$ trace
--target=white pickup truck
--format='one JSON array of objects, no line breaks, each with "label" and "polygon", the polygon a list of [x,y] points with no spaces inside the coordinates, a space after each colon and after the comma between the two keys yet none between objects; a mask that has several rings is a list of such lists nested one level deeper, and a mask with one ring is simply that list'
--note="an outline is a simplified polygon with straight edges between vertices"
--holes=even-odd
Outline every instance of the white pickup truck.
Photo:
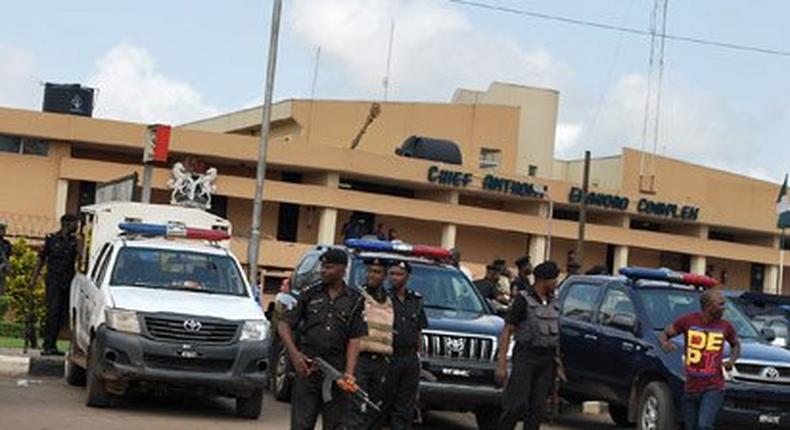
[{"label": "white pickup truck", "polygon": [[113,395],[121,395],[129,388],[183,389],[190,392],[235,397],[238,415],[256,419],[261,413],[263,388],[267,382],[268,323],[255,299],[238,261],[228,249],[231,225],[228,221],[198,209],[136,203],[106,203],[82,208],[80,232],[82,238],[78,272],[72,283],[69,315],[73,336],[66,363],[66,380],[73,385],[87,385],[87,406],[110,406]]}]

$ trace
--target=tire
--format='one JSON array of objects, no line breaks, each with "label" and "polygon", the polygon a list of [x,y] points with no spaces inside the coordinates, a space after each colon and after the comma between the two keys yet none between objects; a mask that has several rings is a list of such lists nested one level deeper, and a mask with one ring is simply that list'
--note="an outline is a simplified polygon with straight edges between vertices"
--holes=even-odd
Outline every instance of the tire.
[{"label": "tire", "polygon": [[291,387],[292,379],[289,361],[285,348],[280,346],[276,359],[272,368],[272,379],[271,386],[273,394],[276,400],[282,402],[286,402],[290,401],[291,395]]},{"label": "tire", "polygon": [[620,427],[632,428],[636,424],[628,419],[628,408],[624,406],[619,406],[609,405],[609,414],[612,420]]},{"label": "tire", "polygon": [[64,375],[66,380],[69,385],[82,387],[86,385],[86,371],[82,368],[70,360],[70,356],[74,355],[76,348],[76,337],[73,332],[71,343],[65,359],[65,366]]},{"label": "tire", "polygon": [[659,381],[648,383],[640,395],[637,419],[637,426],[638,430],[673,430],[676,428],[675,415],[675,409],[671,391],[669,387],[666,383]]},{"label": "tire", "polygon": [[90,407],[107,407],[111,405],[112,396],[106,391],[106,383],[98,375],[98,366],[100,358],[100,354],[96,350],[95,339],[90,345],[88,360],[88,366],[86,370],[87,376],[86,380],[87,390],[86,405]]},{"label": "tire", "polygon": [[486,407],[480,407],[474,411],[477,426],[479,430],[491,430],[496,429],[500,414],[500,407],[491,405]]},{"label": "tire", "polygon": [[246,397],[238,397],[236,400],[236,412],[239,417],[251,419],[257,419],[261,414],[263,398],[263,388],[256,388],[250,396]]}]

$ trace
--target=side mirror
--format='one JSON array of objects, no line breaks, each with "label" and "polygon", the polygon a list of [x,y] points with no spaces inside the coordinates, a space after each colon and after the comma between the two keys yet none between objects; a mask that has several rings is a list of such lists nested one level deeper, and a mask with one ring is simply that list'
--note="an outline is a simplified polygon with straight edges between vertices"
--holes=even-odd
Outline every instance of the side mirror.
[{"label": "side mirror", "polygon": [[770,328],[765,328],[761,329],[761,331],[762,336],[769,342],[773,342],[776,338],[776,334],[774,330]]},{"label": "side mirror", "polygon": [[634,332],[637,326],[636,316],[629,314],[615,314],[610,321],[609,325],[619,329],[624,330],[630,332]]}]

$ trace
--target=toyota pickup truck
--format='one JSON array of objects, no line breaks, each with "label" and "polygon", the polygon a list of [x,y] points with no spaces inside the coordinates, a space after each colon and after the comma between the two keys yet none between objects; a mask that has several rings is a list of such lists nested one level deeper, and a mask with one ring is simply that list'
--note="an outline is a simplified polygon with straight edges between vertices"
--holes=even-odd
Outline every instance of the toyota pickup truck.
[{"label": "toyota pickup truck", "polygon": [[68,384],[87,385],[86,405],[91,406],[110,406],[114,397],[130,389],[183,390],[192,393],[235,397],[238,416],[257,419],[261,412],[263,390],[267,382],[268,325],[237,260],[228,248],[231,226],[228,221],[198,209],[136,203],[107,203],[84,207],[81,212],[79,270],[71,285],[69,316],[73,337],[67,356],[65,376]]}]

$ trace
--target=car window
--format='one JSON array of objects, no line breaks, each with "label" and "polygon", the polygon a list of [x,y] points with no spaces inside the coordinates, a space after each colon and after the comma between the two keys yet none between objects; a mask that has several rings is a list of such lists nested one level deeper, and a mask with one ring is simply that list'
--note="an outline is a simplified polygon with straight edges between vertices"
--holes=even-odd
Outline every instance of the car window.
[{"label": "car window", "polygon": [[562,314],[563,317],[576,320],[589,322],[592,321],[597,300],[601,287],[597,285],[579,283],[575,283],[564,287],[568,289],[568,292],[563,303]]},{"label": "car window", "polygon": [[318,270],[318,266],[320,254],[316,252],[306,254],[295,271],[294,278],[294,285],[291,287],[295,290],[300,290],[311,283],[315,281],[315,274]]},{"label": "car window", "polygon": [[92,269],[90,277],[96,284],[97,282],[97,275],[106,255],[109,248],[111,244],[107,243],[102,247],[96,262],[96,263]]},{"label": "car window", "polygon": [[101,286],[105,278],[105,274],[106,274],[112,252],[112,248],[110,246],[102,257],[103,259],[96,264],[100,267],[94,281],[94,283],[97,288],[101,288]]},{"label": "car window", "polygon": [[603,325],[610,325],[615,315],[624,315],[636,317],[633,303],[627,293],[621,289],[615,288],[610,288],[607,291],[603,299],[597,319],[598,322]]}]

